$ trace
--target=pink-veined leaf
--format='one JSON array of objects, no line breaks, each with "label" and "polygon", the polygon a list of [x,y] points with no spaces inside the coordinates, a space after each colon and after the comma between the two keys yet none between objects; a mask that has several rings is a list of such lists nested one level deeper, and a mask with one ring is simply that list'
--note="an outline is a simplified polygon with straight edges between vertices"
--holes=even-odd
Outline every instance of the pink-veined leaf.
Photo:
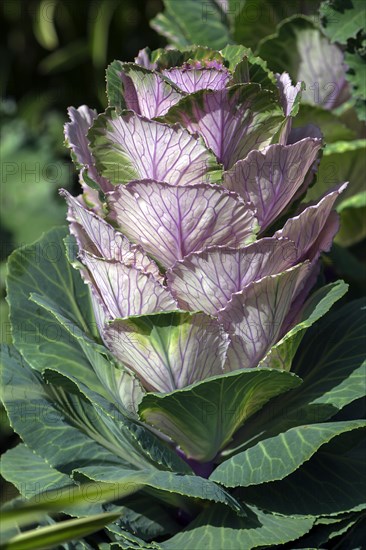
[{"label": "pink-veined leaf", "polygon": [[[132,110],[138,114],[146,117],[150,119],[163,115],[175,104],[185,96],[176,86],[161,74],[147,69],[133,63],[123,63],[119,61],[115,61],[107,68],[108,95],[110,100],[114,98],[120,98],[120,104],[125,109]],[[112,100],[112,106],[117,106],[115,105]]]},{"label": "pink-veined leaf", "polygon": [[231,300],[224,309],[219,312],[219,319],[231,336],[231,344],[229,348],[227,362],[225,368],[230,371],[242,368],[252,368],[257,366],[260,361],[277,341],[281,333],[281,327],[291,307],[292,301],[299,291],[309,271],[309,262],[295,266],[279,274],[266,277],[249,285],[242,291],[233,295]]},{"label": "pink-veined leaf", "polygon": [[188,131],[178,125],[171,126],[142,117],[131,111],[124,112],[120,115],[110,109],[104,114],[98,116],[89,134],[91,146],[98,170],[114,184],[124,184],[134,180],[151,179],[181,185],[215,181],[220,177],[221,172],[214,156],[206,147],[202,139],[191,135]]},{"label": "pink-veined leaf", "polygon": [[111,216],[121,231],[133,242],[140,244],[144,250],[165,267],[169,267],[192,252],[202,250],[209,246],[243,246],[255,239],[256,221],[252,208],[246,204],[234,193],[230,192],[219,186],[204,184],[188,186],[171,185],[167,183],[148,181],[132,182],[126,186],[118,186],[114,192],[109,195],[108,200],[111,211]]},{"label": "pink-veined leaf", "polygon": [[320,140],[307,138],[291,145],[271,145],[263,151],[253,151],[243,160],[236,163],[230,171],[224,173],[224,183],[225,187],[238,193],[247,202],[251,202],[256,209],[258,221],[262,232],[287,208],[302,185],[309,170],[315,161],[322,144]]},{"label": "pink-veined leaf", "polygon": [[140,270],[153,274],[156,279],[161,278],[159,269],[155,262],[146,255],[140,246],[130,243],[127,238],[115,229],[108,223],[100,217],[84,207],[77,198],[73,197],[66,191],[62,189],[61,193],[66,199],[68,206],[68,220],[70,223],[70,231],[76,238],[80,251],[88,252],[98,257],[123,263],[127,266],[133,266]]},{"label": "pink-veined leaf", "polygon": [[66,123],[64,129],[66,143],[71,150],[73,158],[78,166],[82,170],[81,175],[82,181],[87,188],[87,185],[84,180],[84,176],[86,171],[91,179],[100,186],[101,190],[105,192],[111,190],[113,187],[107,179],[103,177],[98,173],[94,164],[94,159],[90,148],[90,144],[87,135],[97,116],[96,111],[82,104],[77,110],[73,107],[69,107],[68,112],[71,122]]},{"label": "pink-veined leaf", "polygon": [[157,65],[156,63],[151,61],[151,53],[150,49],[147,47],[141,50],[140,50],[138,54],[135,58],[135,63],[147,69],[151,69],[152,70],[156,69]]},{"label": "pink-veined leaf", "polygon": [[132,266],[128,266],[120,262],[98,258],[88,253],[83,253],[80,257],[83,264],[88,270],[91,283],[105,308],[110,318],[123,318],[132,315],[141,315],[161,311],[170,311],[176,309],[176,303],[169,291],[163,286],[149,273],[145,273]]},{"label": "pink-veined leaf", "polygon": [[227,335],[217,321],[204,313],[198,312],[193,313],[177,311],[129,318],[124,320],[114,320],[105,330],[105,338],[108,346],[119,360],[127,367],[136,373],[146,389],[152,391],[167,392],[184,387],[197,381],[203,380],[210,376],[222,374],[229,340]]},{"label": "pink-veined leaf", "polygon": [[167,70],[163,70],[163,74],[178,86],[183,91],[190,94],[204,89],[219,90],[225,88],[231,78],[230,72],[225,68],[218,69],[205,67],[201,68],[197,68],[193,66],[175,67]]},{"label": "pink-veined leaf", "polygon": [[284,119],[282,110],[276,101],[274,93],[267,90],[262,90],[259,84],[237,85],[217,91],[203,90],[187,96],[174,106],[170,110],[162,119],[170,123],[178,122],[192,132],[196,132],[203,137],[206,143],[226,169],[230,168],[239,160],[245,158],[251,150],[262,148],[270,144],[274,135],[279,128]]},{"label": "pink-veined leaf", "polygon": [[202,252],[191,254],[183,260],[176,263],[167,273],[167,283],[173,295],[177,300],[179,307],[189,310],[201,310],[209,314],[214,315],[227,305],[233,294],[242,290],[249,284],[266,276],[282,272],[291,267],[297,256],[294,243],[282,239],[264,238],[244,248],[234,249],[219,247],[212,248]]},{"label": "pink-veined leaf", "polygon": [[281,238],[287,238],[293,241],[297,247],[299,261],[306,258],[312,260],[319,257],[320,253],[329,251],[335,235],[339,227],[338,213],[332,211],[336,200],[341,193],[347,188],[347,182],[328,192],[318,203],[307,207],[298,215],[292,218],[288,219],[283,228],[275,233],[274,237]]}]

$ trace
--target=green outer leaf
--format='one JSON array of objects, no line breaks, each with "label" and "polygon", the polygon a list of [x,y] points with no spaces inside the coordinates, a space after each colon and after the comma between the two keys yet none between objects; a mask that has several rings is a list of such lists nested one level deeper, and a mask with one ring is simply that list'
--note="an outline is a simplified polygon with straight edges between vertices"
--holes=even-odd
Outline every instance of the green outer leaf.
[{"label": "green outer leaf", "polygon": [[[305,337],[303,346],[295,367],[295,372],[306,380],[307,384],[312,382],[314,392],[319,384],[326,391],[316,399],[315,403],[330,403],[339,410],[345,405],[362,396],[362,390],[365,386],[365,379],[360,387],[353,375],[361,374],[362,366],[365,367],[364,354],[364,329],[366,318],[366,299],[360,299],[347,304],[337,311],[323,319],[319,325],[315,339],[313,334],[308,333]],[[323,385],[326,380],[321,380],[320,373],[330,374],[334,389],[337,381],[342,382],[334,393]],[[343,380],[341,381],[341,370],[343,375]],[[341,386],[345,391],[341,392]]]},{"label": "green outer leaf", "polygon": [[360,121],[366,121],[366,77],[365,79],[366,64],[365,55],[361,55],[364,50],[360,49],[353,52],[345,52],[345,62],[348,67],[346,75],[347,80],[352,86],[352,96],[355,101],[355,110]]},{"label": "green outer leaf", "polygon": [[[6,390],[3,399],[11,424],[15,431],[20,434],[24,442],[42,456],[54,468],[72,476],[78,472],[96,481],[113,482],[114,490],[118,490],[120,495],[129,494],[137,491],[147,485],[160,490],[227,504],[239,511],[240,507],[233,498],[213,482],[194,476],[161,471],[152,467],[142,455],[139,457],[132,446],[128,446],[122,435],[118,433],[117,426],[105,419],[103,424],[96,409],[85,403],[78,407],[79,402],[71,392],[65,393],[60,386],[50,395],[39,374],[29,369],[14,348],[4,347],[2,358],[4,369],[2,383]],[[126,455],[133,461],[133,465],[126,462]]]},{"label": "green outer leaf", "polygon": [[[13,347],[4,347],[1,354],[2,368],[2,385],[4,389],[3,402],[12,427],[21,437],[28,447],[44,458],[50,466],[70,476],[74,468],[90,461],[90,457],[101,465],[105,463],[114,464],[121,469],[134,469],[139,466],[132,466],[125,457],[133,454],[133,447],[128,448],[124,439],[125,449],[119,444],[118,435],[111,430],[116,426],[104,424],[98,413],[87,401],[74,393],[73,383],[69,382],[69,393],[59,386],[56,387],[45,383],[38,372],[32,370],[22,359]],[[147,467],[147,462],[140,456],[141,465]],[[139,457],[135,452],[133,458],[136,462]]]},{"label": "green outer leaf", "polygon": [[[144,468],[152,465],[158,468],[157,464],[162,467],[158,469],[165,469],[179,473],[192,474],[192,471],[186,462],[181,459],[167,443],[154,434],[144,426],[136,422],[132,421],[111,404],[105,401],[98,395],[90,391],[87,387],[70,377],[71,378],[64,378],[67,387],[72,382],[77,386],[83,396],[87,398],[92,405],[96,407],[100,414],[107,424],[116,442],[120,442],[120,447],[124,448],[126,452],[126,456],[134,462]],[[58,373],[50,369],[45,371],[44,376],[47,381],[54,382],[54,377],[58,378]],[[104,366],[110,367],[108,363]],[[63,383],[59,381],[61,387]]]},{"label": "green outer leaf", "polygon": [[119,542],[105,543],[101,543],[98,548],[101,550],[141,550],[161,550],[161,546],[157,543],[153,541],[148,543],[127,531],[120,530],[118,534]]},{"label": "green outer leaf", "polygon": [[121,70],[123,65],[121,61],[115,60],[110,64],[109,64],[106,70],[107,93],[108,99],[108,105],[120,110],[126,109],[126,103],[125,103],[122,91],[122,83],[120,75]]},{"label": "green outer leaf", "polygon": [[157,394],[149,393],[143,398],[139,407],[139,413],[142,419],[161,430],[177,443],[189,458],[193,458],[202,462],[207,462],[213,459],[216,455],[231,439],[234,433],[252,414],[258,410],[273,397],[299,385],[302,380],[292,374],[282,371],[267,369],[243,369],[243,370],[212,378],[183,389],[166,394]]},{"label": "green outer leaf", "polygon": [[[122,390],[119,386],[119,379],[124,372],[123,367],[115,364],[115,360],[104,346],[98,344],[92,340],[72,321],[69,318],[60,305],[56,304],[49,298],[32,292],[29,299],[52,315],[71,336],[71,340],[75,339],[79,344],[90,364],[95,374],[92,385],[89,379],[87,387],[83,382],[83,378],[77,377],[67,371],[67,375],[61,370],[56,368],[48,369],[56,371],[71,380],[77,385],[79,389],[91,402],[95,403],[107,412],[112,408],[121,410],[123,414],[130,417],[133,404],[130,396],[128,401],[121,399],[120,393]],[[102,385],[98,386],[98,378]]]},{"label": "green outer leaf", "polygon": [[[152,27],[159,32],[164,29],[164,35],[169,38],[167,31],[167,23],[174,21],[171,30],[174,36],[178,28],[182,30],[184,38],[189,44],[205,45],[215,49],[220,49],[232,42],[227,25],[226,19],[224,14],[221,10],[218,3],[213,0],[208,0],[205,2],[198,2],[195,0],[184,0],[184,2],[178,2],[175,0],[164,0],[166,11],[166,15],[162,27],[160,18],[153,20]],[[172,43],[180,46],[184,45],[181,36],[177,36],[178,40]]]},{"label": "green outer leaf", "polygon": [[250,48],[247,48],[241,45],[227,45],[221,52],[229,66],[230,71],[233,73],[233,82],[234,84],[238,83],[249,82],[261,84],[262,88],[278,92],[274,75],[267,66],[266,61],[254,55]]},{"label": "green outer leaf", "polygon": [[91,367],[78,343],[54,318],[52,314],[46,312],[28,298],[31,292],[37,293],[41,296],[50,296],[66,310],[71,321],[91,337],[98,333],[90,301],[88,287],[82,282],[79,272],[72,268],[65,256],[63,239],[67,232],[67,228],[58,228],[52,230],[35,243],[17,250],[9,257],[7,287],[13,339],[15,345],[32,367],[40,372],[50,366],[62,373],[75,375],[93,389],[108,398],[108,393],[98,381]]},{"label": "green outer leaf", "polygon": [[[153,540],[158,537],[166,536],[172,536],[182,528],[173,517],[171,506],[167,506],[163,503],[159,502],[155,495],[144,492],[129,496],[122,507],[120,507],[121,517],[115,522],[108,527],[108,531],[113,534],[114,538],[118,540],[125,534],[126,530],[145,540]],[[114,504],[108,506],[113,511]]]},{"label": "green outer leaf", "polygon": [[[68,375],[67,379],[73,382],[84,396],[95,406],[102,410],[104,415],[109,416],[116,425],[120,438],[123,433],[126,438],[124,445],[129,448],[129,452],[135,455],[136,449],[131,448],[131,442],[150,461],[157,463],[170,470],[183,473],[191,473],[190,467],[163,441],[143,426],[131,420],[130,410],[132,403],[123,403],[120,408],[117,395],[116,400],[111,402],[89,388],[74,376]],[[123,372],[105,357],[106,349],[89,340],[87,336],[58,310],[57,306],[52,301],[31,293],[31,299],[51,313],[69,331],[71,335],[77,339],[96,372],[106,387],[112,391],[118,383],[118,374],[120,377]],[[49,375],[55,370],[47,368],[44,372],[46,380],[50,380]]]},{"label": "green outer leaf", "polygon": [[322,17],[322,24],[324,32],[332,42],[337,42],[341,44],[347,44],[348,39],[355,38],[358,32],[366,29],[366,20],[365,5],[363,0],[352,0],[352,2],[323,2],[320,7],[320,14]]},{"label": "green outer leaf", "polygon": [[314,528],[298,542],[295,548],[320,548],[327,542],[347,532],[356,524],[359,519],[359,514],[353,514],[343,519],[333,518],[321,518],[315,522]]},{"label": "green outer leaf", "polygon": [[305,331],[328,312],[333,305],[345,295],[348,290],[348,285],[342,281],[338,281],[321,288],[312,295],[305,304],[301,322],[293,328],[274,346],[263,360],[260,365],[275,368],[282,368],[285,370],[290,370],[294,356],[299,346]]},{"label": "green outer leaf", "polygon": [[107,352],[105,348],[97,343],[78,326],[69,316],[68,312],[64,311],[63,306],[53,300],[45,294],[41,295],[32,291],[29,296],[29,300],[42,308],[46,312],[50,313],[67,332],[77,341],[82,340],[86,341],[89,345],[93,346],[95,350],[100,353]]},{"label": "green outer leaf", "polygon": [[260,442],[256,445],[224,462],[211,474],[210,479],[229,487],[256,485],[282,479],[292,473],[315,454],[321,446],[343,433],[361,428],[366,428],[366,421],[356,421],[325,423],[302,426],[291,429],[274,437]]},{"label": "green outer leaf", "polygon": [[53,549],[55,545],[86,536],[100,530],[103,527],[119,517],[119,513],[104,513],[79,519],[66,520],[50,526],[37,528],[18,535],[5,542],[5,546],[7,550],[40,550]]},{"label": "green outer leaf", "polygon": [[366,299],[354,301],[328,315],[306,333],[293,365],[293,370],[304,379],[302,386],[293,390],[287,395],[273,401],[255,416],[238,433],[233,443],[221,454],[225,456],[244,450],[262,440],[297,426],[325,421],[333,416],[346,405],[364,396],[366,387],[366,365],[364,349],[364,341],[366,309]]},{"label": "green outer leaf", "polygon": [[[66,378],[51,370],[47,370],[44,374],[45,380],[56,386],[56,395],[64,389],[68,392],[78,394],[79,399],[74,399],[75,414],[78,414],[79,428],[117,456],[126,462],[128,470],[155,468],[159,464],[162,469],[169,469],[175,472],[192,474],[192,470],[164,441],[160,441],[157,437],[144,427],[136,424],[127,418],[117,409],[107,402],[103,402],[102,398],[90,391],[86,387],[72,382],[70,378]],[[82,400],[85,396],[89,403],[85,405]],[[87,430],[91,425],[92,420],[92,429]],[[75,421],[71,414],[70,419]],[[85,420],[85,428],[82,421]]]},{"label": "green outer leaf", "polygon": [[63,503],[60,507],[57,507],[57,497],[61,494],[61,490],[67,487],[71,495],[78,490],[73,479],[67,475],[60,472],[50,466],[46,461],[31,450],[22,443],[4,453],[1,458],[1,475],[8,481],[14,484],[22,496],[26,499],[33,499],[36,503],[42,498],[42,494],[47,492],[49,496],[45,501],[45,507],[43,512],[35,509],[33,518],[32,511],[24,513],[24,521],[30,523],[41,519],[45,513],[51,510],[61,511],[76,517],[86,514],[92,514],[99,513],[103,511],[101,504],[86,500],[83,506],[79,504],[73,505],[72,501]]},{"label": "green outer leaf", "polygon": [[364,544],[364,540],[365,536],[364,537],[366,526],[366,518],[364,514],[355,525],[349,531],[343,539],[342,541],[345,546],[345,548],[354,549],[360,550]]},{"label": "green outer leaf", "polygon": [[234,497],[233,497],[220,486],[209,480],[198,476],[181,474],[177,475],[171,472],[154,470],[148,471],[130,472],[126,475],[121,474],[121,470],[113,466],[105,465],[101,468],[91,464],[75,470],[93,481],[98,481],[118,487],[121,486],[123,490],[130,487],[130,492],[134,492],[138,491],[146,486],[151,488],[197,499],[211,501],[225,504],[240,514],[243,512],[241,507]]},{"label": "green outer leaf", "polygon": [[161,543],[161,549],[166,550],[183,550],[202,549],[206,548],[210,550],[236,550],[241,549],[249,550],[259,547],[273,546],[295,540],[308,532],[312,528],[314,518],[303,518],[285,517],[264,512],[253,506],[246,506],[247,517],[241,518],[221,506],[217,505],[209,507],[203,512],[184,530],[165,542]]},{"label": "green outer leaf", "polygon": [[[299,469],[282,480],[244,488],[246,501],[268,511],[291,516],[334,516],[348,512],[365,510],[366,506],[366,478],[364,464],[366,436],[364,428],[356,431],[341,434],[327,443],[307,462]],[[363,433],[363,439],[359,445],[355,446],[357,438],[359,442]]]},{"label": "green outer leaf", "polygon": [[22,496],[28,499],[38,495],[43,492],[75,484],[75,482],[67,475],[60,472],[53,468],[42,458],[24,444],[21,443],[15,447],[6,451],[1,458],[1,475],[8,481],[14,484]]},{"label": "green outer leaf", "polygon": [[[71,486],[55,490],[37,494],[28,501],[16,506],[10,508],[6,507],[2,509],[2,524],[6,526],[11,526],[15,524],[20,526],[27,525],[35,521],[39,521],[50,513],[59,512],[63,510],[70,510],[78,509],[78,514],[88,514],[87,509],[116,500],[129,495],[134,491],[134,487],[129,484],[121,484],[117,485],[112,483],[100,484],[102,483],[85,483],[80,486]],[[72,514],[76,513],[71,511]]]}]

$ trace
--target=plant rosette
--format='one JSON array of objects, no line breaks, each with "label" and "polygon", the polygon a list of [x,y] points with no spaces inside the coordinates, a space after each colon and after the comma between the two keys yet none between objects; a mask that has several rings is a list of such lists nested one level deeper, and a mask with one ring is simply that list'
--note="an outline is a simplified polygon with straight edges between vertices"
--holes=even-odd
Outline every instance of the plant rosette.
[{"label": "plant rosette", "polygon": [[[23,442],[3,455],[3,476],[15,485],[29,508],[39,493],[70,490],[78,496],[56,501],[59,510],[73,517],[99,517],[98,526],[108,524],[98,539],[99,548],[212,549],[272,547],[292,542],[292,548],[349,530],[363,517],[365,490],[360,478],[365,423],[354,412],[343,414],[364,395],[361,324],[365,305],[359,301],[345,305],[320,320],[348,290],[342,281],[320,286],[321,254],[329,251],[340,224],[334,204],[347,185],[342,182],[308,205],[301,202],[315,176],[323,142],[313,127],[292,128],[304,86],[292,82],[286,73],[275,75],[241,46],[228,46],[220,52],[201,47],[184,50],[141,51],[133,64],[114,61],[107,70],[108,109],[101,115],[85,106],[69,109],[70,122],[65,125],[66,142],[79,171],[83,194],[75,198],[62,189],[68,208],[69,229],[54,229],[38,242],[14,252],[9,260],[8,289],[13,345],[3,348],[3,401],[12,426]],[[91,525],[84,518],[75,531],[74,538],[83,537]],[[98,498],[94,489],[80,497],[80,491],[96,482],[101,491]],[[74,548],[90,548],[87,537]]]}]

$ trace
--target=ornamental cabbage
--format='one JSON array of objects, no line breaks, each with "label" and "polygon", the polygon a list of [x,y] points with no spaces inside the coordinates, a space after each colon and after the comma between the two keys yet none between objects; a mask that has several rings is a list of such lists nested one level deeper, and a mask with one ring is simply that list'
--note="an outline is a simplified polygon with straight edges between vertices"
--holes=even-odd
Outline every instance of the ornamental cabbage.
[{"label": "ornamental cabbage", "polygon": [[[2,475],[17,486],[23,499],[35,495],[25,506],[26,522],[36,519],[32,511],[61,511],[74,518],[69,528],[82,525],[81,536],[107,525],[92,544],[100,549],[133,548],[164,550],[212,548],[312,547],[354,526],[363,516],[365,488],[362,478],[364,421],[359,420],[358,404],[364,393],[364,300],[348,303],[310,329],[345,293],[348,287],[342,280],[322,286],[320,255],[330,249],[340,221],[333,207],[346,184],[340,184],[309,205],[305,199],[316,174],[323,144],[322,135],[316,126],[292,127],[303,88],[302,82],[293,85],[287,73],[272,75],[263,62],[239,46],[229,46],[219,52],[200,47],[181,52],[175,50],[141,51],[134,63],[113,62],[107,70],[108,109],[100,115],[88,107],[70,108],[65,138],[79,171],[83,194],[76,198],[62,189],[68,208],[69,228],[58,228],[10,256],[8,272],[8,297],[14,345],[3,347],[1,359],[5,406],[11,425],[23,441],[2,458]],[[92,548],[86,539],[79,544]]]},{"label": "ornamental cabbage", "polygon": [[276,81],[268,80],[268,88],[248,81],[246,57],[230,65],[223,53],[198,48],[192,52],[160,51],[152,55],[146,50],[139,53],[135,63],[114,62],[108,71],[113,74],[112,105],[101,115],[85,106],[69,109],[70,122],[65,127],[66,140],[81,170],[80,177],[86,193],[75,199],[65,190],[71,232],[77,240],[82,278],[89,286],[101,338],[116,359],[139,380],[143,391],[170,392],[211,377],[243,368],[255,368],[263,362],[271,349],[297,322],[307,297],[317,278],[320,253],[329,250],[338,228],[338,215],[331,209],[344,186],[333,189],[316,203],[296,211],[293,206],[311,183],[322,143],[321,135],[313,127],[291,130],[292,116],[301,93],[301,82],[292,87],[288,74],[276,75]]}]

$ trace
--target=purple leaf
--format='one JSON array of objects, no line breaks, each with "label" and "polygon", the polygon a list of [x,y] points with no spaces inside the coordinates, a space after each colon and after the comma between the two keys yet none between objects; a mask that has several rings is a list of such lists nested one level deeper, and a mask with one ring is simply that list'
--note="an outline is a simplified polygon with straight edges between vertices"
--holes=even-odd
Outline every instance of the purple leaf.
[{"label": "purple leaf", "polygon": [[288,73],[284,72],[281,74],[275,74],[277,82],[277,86],[279,90],[280,98],[283,110],[286,117],[286,120],[280,134],[279,141],[280,144],[286,144],[292,127],[292,118],[298,113],[302,94],[302,92],[305,88],[304,82],[298,82],[294,87]]},{"label": "purple leaf", "polygon": [[239,369],[256,367],[260,361],[277,341],[281,333],[281,327],[291,307],[291,303],[299,291],[309,270],[308,262],[294,267],[282,273],[266,277],[249,285],[242,291],[233,295],[231,300],[224,309],[219,312],[219,319],[231,336],[231,344],[229,348],[227,362],[225,369],[230,371]]},{"label": "purple leaf", "polygon": [[88,270],[91,283],[110,318],[123,318],[132,315],[139,315],[161,311],[168,311],[176,309],[176,304],[169,291],[158,282],[151,274],[145,273],[135,268],[116,261],[110,261],[96,257],[88,253],[82,253],[79,257]]},{"label": "purple leaf", "polygon": [[140,182],[132,182],[126,186],[118,186],[114,192],[109,194],[108,201],[111,208],[111,216],[124,234],[132,241],[142,245],[146,252],[151,255],[165,267],[169,267],[192,252],[202,250],[207,247],[216,245],[229,246],[242,246],[253,240],[256,223],[252,208],[243,202],[235,193],[231,193],[219,186],[204,184],[189,186],[182,186],[148,180]]},{"label": "purple leaf", "polygon": [[159,269],[155,262],[148,257],[140,247],[129,242],[127,238],[117,231],[109,224],[104,220],[82,206],[80,202],[66,191],[62,189],[61,193],[66,199],[68,206],[68,221],[70,221],[70,231],[76,238],[80,251],[88,252],[98,257],[123,263],[127,266],[133,266],[140,270],[153,274],[156,279],[161,278]]},{"label": "purple leaf", "polygon": [[162,75],[143,68],[135,64],[129,63],[120,63],[120,69],[121,85],[123,88],[123,92],[126,108],[134,111],[138,114],[148,118],[152,118],[164,115],[167,111],[183,97],[183,94]]},{"label": "purple leaf", "polygon": [[126,112],[119,116],[111,110],[104,114],[99,116],[89,135],[91,139],[91,145],[98,169],[115,184],[127,183],[132,180],[151,179],[181,185],[215,181],[221,175],[217,173],[218,167],[215,157],[205,146],[201,139],[193,136],[186,130],[178,125],[171,126],[147,119],[132,112]]},{"label": "purple leaf", "polygon": [[163,119],[170,123],[178,122],[193,132],[198,132],[204,139],[207,145],[215,154],[226,170],[230,168],[239,160],[244,158],[251,150],[262,148],[270,144],[273,137],[283,121],[283,114],[272,92],[263,89],[257,84],[243,84],[216,91],[203,90],[187,96],[171,109]]},{"label": "purple leaf", "polygon": [[[313,124],[308,124],[304,126],[296,128],[292,128],[287,137],[287,145],[294,144],[304,139],[309,138],[313,138],[316,140],[321,140],[322,146],[325,146],[323,141],[324,137],[319,127]],[[296,200],[301,197],[307,190],[313,181],[316,173],[318,169],[320,162],[320,156],[318,156],[315,161],[310,168],[305,178],[303,183],[292,199]]]},{"label": "purple leaf", "polygon": [[256,209],[258,221],[262,232],[287,208],[303,183],[308,171],[314,162],[322,145],[321,140],[308,138],[291,145],[272,145],[263,151],[252,151],[244,160],[237,162],[231,170],[224,173],[224,183],[225,187],[238,193],[247,202],[251,202]]},{"label": "purple leaf", "polygon": [[94,159],[90,149],[90,145],[87,134],[97,116],[96,111],[84,105],[76,109],[73,107],[69,107],[68,112],[71,122],[65,124],[64,130],[66,143],[72,152],[72,155],[78,166],[82,169],[81,178],[85,186],[87,185],[82,177],[86,170],[90,178],[97,183],[104,192],[110,191],[113,187],[107,179],[99,175],[94,165]]},{"label": "purple leaf", "polygon": [[135,63],[147,69],[155,70],[157,68],[157,64],[153,62],[151,62],[151,55],[150,57],[151,52],[149,48],[145,48],[141,50],[140,50],[136,58],[135,59]]},{"label": "purple leaf", "polygon": [[291,328],[301,321],[301,315],[304,304],[309,295],[311,290],[316,283],[321,269],[321,263],[314,259],[309,265],[309,273],[304,277],[303,286],[299,290],[299,292],[295,295],[289,312],[284,320],[281,330],[280,338],[282,338],[285,334],[291,330]]},{"label": "purple leaf", "polygon": [[286,117],[293,116],[297,114],[298,108],[300,101],[301,97],[301,93],[304,88],[304,84],[301,82],[299,82],[294,86],[288,73],[284,72],[281,74],[275,74],[280,95],[281,103],[284,113]]},{"label": "purple leaf", "polygon": [[298,262],[306,258],[312,260],[319,257],[320,253],[329,251],[334,237],[338,229],[338,216],[336,212],[332,212],[333,207],[337,198],[346,188],[348,184],[342,184],[327,194],[316,204],[307,207],[297,216],[288,220],[282,230],[277,231],[274,236],[278,238],[287,238],[295,242],[298,253]]},{"label": "purple leaf", "polygon": [[307,124],[307,125],[295,128],[292,128],[290,133],[288,137],[287,143],[288,145],[293,144],[306,138],[311,138],[318,139],[322,140],[324,136],[323,135],[319,127],[311,123]]},{"label": "purple leaf", "polygon": [[105,338],[108,346],[117,358],[128,368],[136,373],[146,389],[150,391],[169,392],[218,374],[222,374],[229,340],[227,335],[217,321],[203,313],[173,312],[162,314],[149,315],[114,321],[105,329]]},{"label": "purple leaf", "polygon": [[187,93],[193,93],[203,89],[219,90],[224,89],[232,77],[227,69],[223,68],[219,70],[212,68],[199,68],[188,66],[184,66],[182,67],[176,67],[163,71],[163,74],[173,82],[183,91]]},{"label": "purple leaf", "polygon": [[65,124],[64,128],[65,138],[68,145],[72,151],[79,166],[80,167],[88,166],[93,164],[93,159],[89,148],[89,144],[87,138],[87,133],[97,116],[97,112],[84,104],[77,109],[73,107],[68,107],[68,114],[71,121]]},{"label": "purple leaf", "polygon": [[227,305],[233,294],[243,290],[248,284],[267,276],[282,272],[291,266],[297,257],[294,242],[267,238],[258,241],[242,249],[215,248],[202,252],[191,254],[183,260],[176,263],[167,274],[167,281],[173,295],[177,300],[179,307],[189,310],[201,310],[206,313],[214,315]]}]

